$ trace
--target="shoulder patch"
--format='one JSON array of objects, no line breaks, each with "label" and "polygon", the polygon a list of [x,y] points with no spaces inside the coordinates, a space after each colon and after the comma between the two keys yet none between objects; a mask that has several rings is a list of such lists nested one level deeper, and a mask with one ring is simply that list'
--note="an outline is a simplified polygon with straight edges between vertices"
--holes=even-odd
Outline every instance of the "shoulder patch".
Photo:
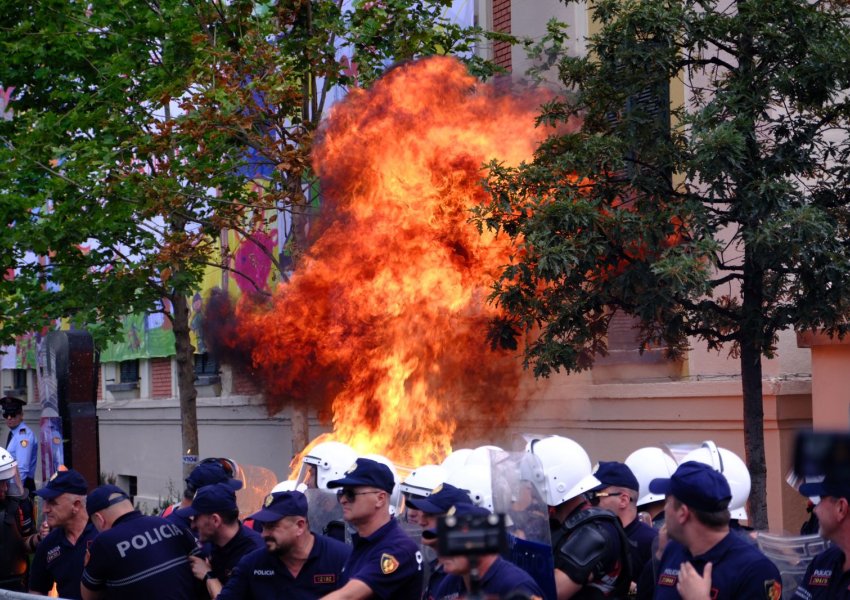
[{"label": "shoulder patch", "polygon": [[28,441],[26,440],[22,440],[20,441],[20,445],[22,448],[26,448],[28,444]]},{"label": "shoulder patch", "polygon": [[782,596],[782,586],[780,582],[776,580],[771,579],[764,582],[765,593],[765,597],[769,600],[780,600]]},{"label": "shoulder patch", "polygon": [[399,563],[397,559],[393,556],[389,554],[385,553],[381,555],[380,564],[381,570],[383,574],[388,575],[396,571],[399,567]]}]

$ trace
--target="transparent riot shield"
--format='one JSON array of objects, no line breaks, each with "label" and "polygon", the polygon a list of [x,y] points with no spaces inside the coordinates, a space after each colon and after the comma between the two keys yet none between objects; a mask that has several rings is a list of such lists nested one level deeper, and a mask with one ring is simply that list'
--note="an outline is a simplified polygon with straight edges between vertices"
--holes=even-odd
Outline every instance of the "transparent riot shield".
[{"label": "transparent riot shield", "polygon": [[311,531],[328,536],[343,542],[350,542],[350,530],[343,519],[343,512],[335,492],[324,489],[311,488],[304,491],[308,504],[308,520]]},{"label": "transparent riot shield", "polygon": [[546,481],[540,461],[535,455],[527,452],[511,452],[500,450],[490,450],[490,477],[492,489],[493,513],[506,514],[509,537],[509,549],[506,558],[530,574],[542,588],[547,600],[554,600],[556,596],[554,577],[554,564],[547,506],[545,501],[546,493]]},{"label": "transparent riot shield", "polygon": [[756,538],[759,549],[776,565],[780,572],[782,580],[783,599],[787,599],[793,596],[809,565],[815,556],[830,546],[830,542],[823,539],[820,535],[794,536],[788,536],[774,535],[759,531]]}]

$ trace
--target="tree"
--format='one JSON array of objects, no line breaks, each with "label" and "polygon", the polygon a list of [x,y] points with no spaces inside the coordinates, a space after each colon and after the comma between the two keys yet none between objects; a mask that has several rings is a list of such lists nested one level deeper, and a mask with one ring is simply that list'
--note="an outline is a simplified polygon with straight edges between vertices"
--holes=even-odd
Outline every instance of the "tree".
[{"label": "tree", "polygon": [[[435,53],[466,52],[481,31],[455,26],[441,17],[447,0],[354,1],[292,0],[269,3],[165,0],[114,3],[95,0],[88,2],[0,3],[0,45],[5,57],[0,72],[4,91],[3,115],[14,115],[0,122],[0,217],[7,226],[0,253],[15,275],[0,281],[0,342],[42,327],[47,320],[64,317],[93,330],[101,343],[117,334],[122,313],[162,310],[165,299],[175,335],[184,456],[198,456],[193,363],[187,296],[198,288],[203,269],[211,264],[232,270],[228,257],[218,255],[221,229],[237,229],[249,238],[260,234],[280,209],[289,210],[300,223],[290,244],[291,255],[298,257],[311,201],[303,191],[308,180],[311,142],[336,86],[371,83],[389,64],[390,58],[403,59]],[[486,63],[471,55],[469,65],[486,69]],[[281,271],[291,268],[272,256]],[[266,282],[255,282],[261,293]]]},{"label": "tree", "polygon": [[[850,102],[850,36],[846,8],[837,2],[796,0],[738,0],[728,4],[705,0],[601,0],[592,9],[600,30],[588,39],[588,56],[572,57],[563,52],[564,26],[554,22],[536,53],[543,66],[555,65],[567,91],[543,108],[540,124],[556,127],[529,163],[515,170],[496,166],[490,182],[493,202],[475,215],[479,226],[500,230],[515,240],[516,256],[494,287],[493,297],[511,316],[491,326],[492,343],[515,343],[522,332],[533,331],[525,345],[525,360],[539,377],[561,368],[571,371],[589,368],[595,356],[605,355],[608,323],[617,311],[638,319],[641,349],[663,347],[672,359],[686,352],[689,337],[704,341],[710,350],[725,347],[740,358],[747,462],[752,478],[751,521],[757,529],[767,527],[761,359],[773,356],[780,330],[818,328],[839,336],[846,334],[850,292],[850,194]],[[685,105],[671,107],[668,120],[665,92],[670,82],[686,89]]]}]

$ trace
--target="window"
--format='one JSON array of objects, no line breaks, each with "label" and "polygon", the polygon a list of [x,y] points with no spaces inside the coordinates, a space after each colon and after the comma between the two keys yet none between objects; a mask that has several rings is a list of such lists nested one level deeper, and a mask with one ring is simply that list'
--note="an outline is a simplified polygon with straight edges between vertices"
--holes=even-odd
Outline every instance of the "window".
[{"label": "window", "polygon": [[208,352],[194,355],[194,365],[195,379],[198,385],[211,385],[219,382],[219,365],[217,359]]},{"label": "window", "polygon": [[138,383],[139,379],[139,360],[128,360],[119,362],[119,383]]},{"label": "window", "polygon": [[194,369],[196,375],[218,375],[219,371],[219,367],[217,359],[209,353],[194,354]]},{"label": "window", "polygon": [[13,388],[20,390],[27,390],[27,369],[13,369]]}]

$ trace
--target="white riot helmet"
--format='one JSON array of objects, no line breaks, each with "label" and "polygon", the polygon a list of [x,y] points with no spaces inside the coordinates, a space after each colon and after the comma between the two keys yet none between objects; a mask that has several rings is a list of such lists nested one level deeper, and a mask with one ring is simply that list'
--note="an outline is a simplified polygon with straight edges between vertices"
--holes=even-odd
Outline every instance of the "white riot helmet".
[{"label": "white riot helmet", "polygon": [[451,473],[456,469],[461,467],[465,464],[468,457],[473,451],[472,449],[465,448],[452,451],[443,461],[441,465],[446,471],[447,473]]},{"label": "white riot helmet", "polygon": [[546,438],[528,441],[527,450],[539,458],[547,482],[546,491],[546,501],[549,506],[557,506],[586,492],[600,485],[600,481],[592,475],[592,466],[589,457],[583,448],[573,440],[560,436],[551,436]]},{"label": "white riot helmet", "polygon": [[677,468],[677,462],[660,447],[645,447],[632,452],[624,461],[638,480],[640,488],[637,503],[637,507],[655,502],[665,500],[664,494],[654,494],[649,489],[649,483],[655,478],[670,478]]},{"label": "white riot helmet", "polygon": [[297,481],[304,484],[309,488],[328,489],[327,485],[329,481],[343,478],[345,473],[355,462],[358,454],[349,446],[343,443],[334,441],[318,443],[303,459],[302,467]]},{"label": "white riot helmet", "polygon": [[408,494],[419,497],[428,497],[435,489],[446,481],[447,471],[440,465],[429,464],[420,466],[413,470],[410,474],[400,485],[400,491],[404,494]]},{"label": "white riot helmet", "polygon": [[17,462],[11,454],[5,449],[0,446],[0,481],[8,484],[5,493],[6,497],[21,498],[26,497],[26,491],[21,483]]},{"label": "white riot helmet", "polygon": [[460,489],[468,490],[471,501],[477,506],[486,508],[493,512],[493,496],[491,474],[491,452],[503,452],[500,447],[492,446],[482,446],[464,453],[465,459],[462,464],[455,464],[447,474],[445,483],[448,483]]},{"label": "white riot helmet", "polygon": [[308,489],[306,484],[298,482],[297,480],[285,480],[277,484],[271,489],[270,493],[286,492],[291,491],[298,491],[304,493]]},{"label": "white riot helmet", "polygon": [[684,457],[682,462],[695,461],[709,465],[717,471],[724,475],[732,491],[732,498],[729,505],[731,519],[747,520],[746,504],[751,488],[751,477],[745,464],[741,458],[733,452],[724,448],[718,448],[713,441],[704,441],[700,447],[690,452]]}]

